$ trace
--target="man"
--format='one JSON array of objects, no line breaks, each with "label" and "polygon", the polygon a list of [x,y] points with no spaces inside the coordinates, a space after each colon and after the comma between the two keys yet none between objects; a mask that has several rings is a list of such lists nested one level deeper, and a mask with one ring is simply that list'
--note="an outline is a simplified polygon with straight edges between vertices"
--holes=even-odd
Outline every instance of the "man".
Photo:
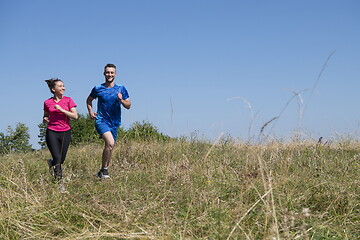
[{"label": "man", "polygon": [[[115,84],[114,80],[116,75],[116,66],[113,64],[107,64],[104,68],[105,83],[95,86],[92,90],[86,101],[89,114],[91,119],[95,120],[95,128],[104,141],[105,145],[102,156],[102,166],[97,175],[100,178],[110,178],[108,171],[114,146],[117,139],[118,128],[121,124],[121,105],[127,109],[130,109],[131,103],[128,92],[124,86]],[[98,99],[97,112],[93,112],[92,101],[97,98]]]}]

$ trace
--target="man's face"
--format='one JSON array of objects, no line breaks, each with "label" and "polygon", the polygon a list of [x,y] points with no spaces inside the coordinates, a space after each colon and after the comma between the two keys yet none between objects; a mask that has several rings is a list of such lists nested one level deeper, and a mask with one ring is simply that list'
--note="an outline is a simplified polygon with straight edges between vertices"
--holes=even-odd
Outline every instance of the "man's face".
[{"label": "man's face", "polygon": [[114,81],[114,79],[116,75],[116,69],[111,67],[106,67],[105,70],[104,75],[106,79],[106,81],[110,82]]}]

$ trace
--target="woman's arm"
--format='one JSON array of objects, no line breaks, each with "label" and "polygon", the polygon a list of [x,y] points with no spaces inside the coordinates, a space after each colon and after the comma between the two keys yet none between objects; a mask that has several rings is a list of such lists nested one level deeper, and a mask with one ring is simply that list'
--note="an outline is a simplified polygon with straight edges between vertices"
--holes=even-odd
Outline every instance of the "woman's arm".
[{"label": "woman's arm", "polygon": [[43,119],[43,123],[47,124],[49,121],[49,113],[45,111],[44,112]]},{"label": "woman's arm", "polygon": [[58,105],[55,105],[54,108],[59,110],[59,111],[63,113],[70,118],[75,119],[75,120],[78,119],[78,115],[77,111],[75,107],[71,108],[70,111],[65,110]]}]

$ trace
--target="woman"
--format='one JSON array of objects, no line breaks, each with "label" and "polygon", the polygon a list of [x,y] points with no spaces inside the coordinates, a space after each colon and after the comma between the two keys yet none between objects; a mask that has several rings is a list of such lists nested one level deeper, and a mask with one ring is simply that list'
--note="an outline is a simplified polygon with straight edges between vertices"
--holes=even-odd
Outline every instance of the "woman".
[{"label": "woman", "polygon": [[52,156],[48,161],[50,173],[54,176],[57,181],[60,182],[62,178],[62,169],[61,165],[63,164],[66,157],[67,151],[70,144],[71,136],[70,118],[77,119],[78,115],[76,109],[76,105],[73,100],[69,97],[64,96],[65,88],[64,83],[59,78],[51,78],[53,79],[45,80],[51,92],[54,96],[44,101],[44,111],[43,122],[47,123],[46,138],[46,143]]}]

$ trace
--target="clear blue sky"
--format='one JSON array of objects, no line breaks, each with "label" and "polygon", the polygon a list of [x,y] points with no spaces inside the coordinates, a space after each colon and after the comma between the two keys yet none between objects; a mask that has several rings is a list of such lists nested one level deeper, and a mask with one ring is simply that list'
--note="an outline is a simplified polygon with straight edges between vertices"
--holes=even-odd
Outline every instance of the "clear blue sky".
[{"label": "clear blue sky", "polygon": [[[295,0],[291,1],[243,0],[112,0],[64,0],[60,1],[38,0],[0,0],[0,45],[1,115],[0,132],[6,132],[7,125],[14,127],[19,122],[24,123],[30,128],[31,142],[37,149],[38,124],[42,121],[43,101],[51,96],[44,80],[53,77],[62,78],[66,87],[66,95],[72,97],[77,104],[78,113],[87,113],[85,101],[92,87],[105,81],[102,74],[105,63],[114,63],[119,67],[116,82],[127,86],[132,102],[132,109],[123,112],[123,128],[128,128],[136,121],[147,121],[153,123],[162,132],[171,136],[189,136],[195,132],[200,136],[214,140],[223,133],[245,140],[257,136],[264,124],[281,113],[280,117],[265,128],[264,133],[279,138],[288,138],[298,129],[304,138],[332,138],[349,134],[357,138],[359,132],[360,72],[360,0]],[[296,98],[293,92],[302,92]]]}]

